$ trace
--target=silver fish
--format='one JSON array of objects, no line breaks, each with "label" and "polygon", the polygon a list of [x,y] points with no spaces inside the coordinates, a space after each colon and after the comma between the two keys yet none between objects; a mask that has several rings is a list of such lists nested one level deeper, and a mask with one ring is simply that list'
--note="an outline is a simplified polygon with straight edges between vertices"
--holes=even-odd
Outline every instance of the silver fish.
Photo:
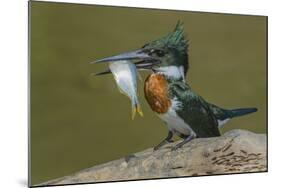
[{"label": "silver fish", "polygon": [[117,62],[113,62],[109,63],[109,68],[113,75],[118,87],[120,92],[125,95],[131,100],[132,108],[132,119],[134,119],[136,112],[138,112],[140,116],[144,116],[138,99],[137,88],[137,72],[136,65],[132,63],[129,61],[119,61]]}]

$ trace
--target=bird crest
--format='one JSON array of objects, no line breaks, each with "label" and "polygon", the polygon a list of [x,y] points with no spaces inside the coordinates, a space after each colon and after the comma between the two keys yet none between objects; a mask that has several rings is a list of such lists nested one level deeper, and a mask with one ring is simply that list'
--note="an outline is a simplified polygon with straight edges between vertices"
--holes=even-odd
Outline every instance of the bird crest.
[{"label": "bird crest", "polygon": [[163,37],[157,40],[152,42],[153,46],[156,46],[170,48],[175,49],[182,53],[187,53],[188,47],[188,42],[185,37],[184,34],[184,27],[182,22],[178,21],[174,31]]}]

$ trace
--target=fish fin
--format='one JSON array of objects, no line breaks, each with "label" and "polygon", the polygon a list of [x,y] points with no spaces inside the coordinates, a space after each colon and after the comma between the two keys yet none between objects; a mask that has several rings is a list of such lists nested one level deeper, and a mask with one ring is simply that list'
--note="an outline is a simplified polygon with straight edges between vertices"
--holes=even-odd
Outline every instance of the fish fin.
[{"label": "fish fin", "polygon": [[140,104],[137,104],[136,109],[140,116],[143,117],[144,116],[141,108]]},{"label": "fish fin", "polygon": [[132,120],[134,120],[136,112],[136,107],[134,105],[132,108],[132,118],[131,116]]},{"label": "fish fin", "polygon": [[132,119],[133,121],[136,115],[136,112],[138,112],[138,114],[142,117],[143,117],[143,113],[140,105],[138,103],[132,106]]}]

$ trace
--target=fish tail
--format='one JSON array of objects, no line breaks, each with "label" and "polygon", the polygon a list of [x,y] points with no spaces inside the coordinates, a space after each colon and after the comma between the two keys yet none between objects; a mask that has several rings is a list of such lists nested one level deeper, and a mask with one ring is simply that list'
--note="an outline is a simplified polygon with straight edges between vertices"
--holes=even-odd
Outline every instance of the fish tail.
[{"label": "fish tail", "polygon": [[134,120],[136,112],[136,107],[134,106],[132,106],[132,120]]},{"label": "fish tail", "polygon": [[141,117],[143,117],[143,113],[141,107],[139,103],[137,103],[137,108],[136,106],[137,111]]},{"label": "fish tail", "polygon": [[140,105],[138,101],[136,100],[138,99],[136,99],[132,106],[132,121],[135,117],[137,111],[138,113],[141,117],[143,117],[143,113]]}]

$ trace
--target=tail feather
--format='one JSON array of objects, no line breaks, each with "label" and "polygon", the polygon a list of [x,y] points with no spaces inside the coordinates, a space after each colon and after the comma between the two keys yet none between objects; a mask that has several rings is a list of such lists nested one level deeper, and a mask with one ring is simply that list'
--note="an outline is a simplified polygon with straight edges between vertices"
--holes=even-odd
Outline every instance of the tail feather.
[{"label": "tail feather", "polygon": [[238,109],[235,109],[229,110],[229,114],[231,118],[237,117],[245,115],[256,112],[258,109],[256,108],[242,108]]}]

